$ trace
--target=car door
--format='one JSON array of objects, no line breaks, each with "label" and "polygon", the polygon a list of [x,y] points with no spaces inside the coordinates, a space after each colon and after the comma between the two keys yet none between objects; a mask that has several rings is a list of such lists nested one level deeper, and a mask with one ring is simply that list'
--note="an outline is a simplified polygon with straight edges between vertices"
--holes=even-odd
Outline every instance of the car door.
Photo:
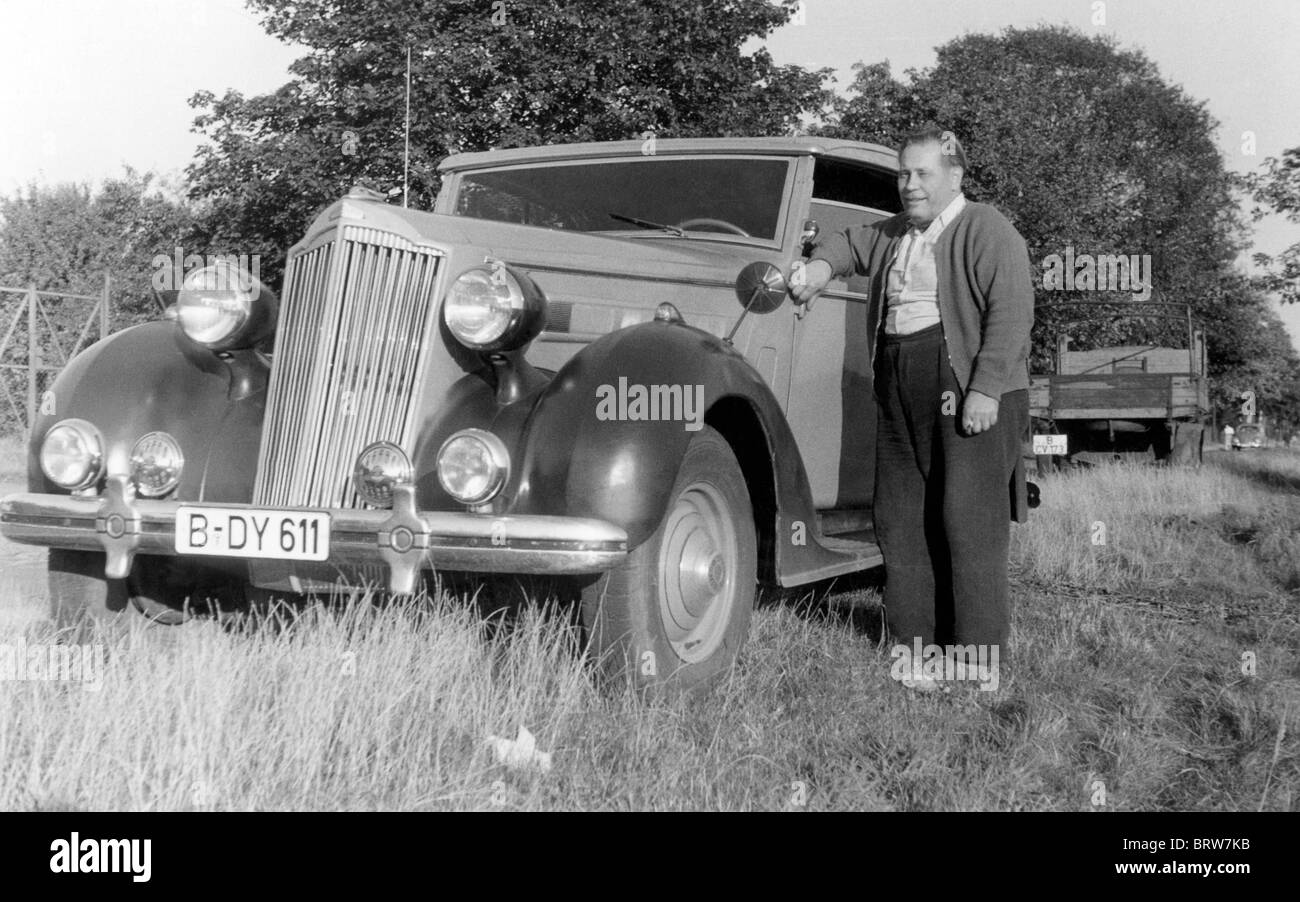
[{"label": "car door", "polygon": [[[824,532],[849,531],[867,526],[874,484],[876,408],[872,393],[871,352],[873,340],[868,315],[868,277],[855,275],[847,280],[834,279],[809,312],[796,322],[788,414],[807,471],[816,507],[824,513]],[[808,216],[817,222],[822,237],[852,226],[879,221],[897,211],[897,194],[892,173],[839,161],[819,160],[814,171],[814,188]],[[866,203],[891,204],[894,209],[882,209]],[[842,511],[842,516],[829,515],[829,511]]]}]

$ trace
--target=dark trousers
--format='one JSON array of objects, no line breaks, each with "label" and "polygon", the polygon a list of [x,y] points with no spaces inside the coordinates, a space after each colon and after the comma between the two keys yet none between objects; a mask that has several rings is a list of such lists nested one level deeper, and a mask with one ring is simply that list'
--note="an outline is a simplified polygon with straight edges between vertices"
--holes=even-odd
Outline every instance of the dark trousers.
[{"label": "dark trousers", "polygon": [[999,645],[999,654],[1006,657],[1009,632],[1009,593],[1007,569],[1011,507],[1011,479],[1020,450],[1021,435],[1028,420],[1028,392],[1022,389],[1002,395],[996,425],[977,435],[966,435],[961,424],[962,393],[950,364],[940,324],[910,335],[882,337],[876,361],[875,389],[879,412],[874,510],[877,540],[882,549],[886,572],[884,600],[888,628],[897,641],[910,645],[918,636],[923,645]]}]

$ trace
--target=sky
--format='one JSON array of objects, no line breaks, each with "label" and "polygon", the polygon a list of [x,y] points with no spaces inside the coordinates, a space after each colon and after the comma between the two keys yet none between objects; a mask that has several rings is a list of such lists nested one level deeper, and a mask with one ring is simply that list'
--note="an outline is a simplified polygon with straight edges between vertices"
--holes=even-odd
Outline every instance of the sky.
[{"label": "sky", "polygon": [[[242,0],[0,0],[0,193],[10,193],[31,182],[97,181],[121,173],[124,164],[179,178],[200,139],[189,130],[195,113],[186,102],[195,91],[264,93],[288,81],[287,65],[303,53],[268,36]],[[1300,110],[1293,93],[1300,80],[1300,3],[1290,0],[1002,0],[805,0],[800,16],[765,41],[776,62],[835,68],[841,90],[851,82],[853,62],[890,60],[895,75],[934,64],[936,47],[962,34],[1060,23],[1117,38],[1122,47],[1142,49],[1167,79],[1206,104],[1220,124],[1219,145],[1229,169],[1244,172],[1300,142]],[[1273,254],[1300,240],[1300,226],[1273,216],[1256,227],[1255,250]],[[1300,349],[1300,304],[1279,309]],[[1243,154],[1243,133],[1254,133],[1255,155]]]}]

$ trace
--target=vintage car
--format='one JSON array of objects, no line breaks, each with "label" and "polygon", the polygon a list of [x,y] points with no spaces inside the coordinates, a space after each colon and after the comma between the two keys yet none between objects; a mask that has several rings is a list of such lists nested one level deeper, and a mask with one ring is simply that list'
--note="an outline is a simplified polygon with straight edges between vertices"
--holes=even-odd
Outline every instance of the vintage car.
[{"label": "vintage car", "polygon": [[1261,425],[1255,424],[1245,424],[1238,427],[1232,439],[1231,444],[1234,451],[1240,451],[1244,449],[1259,449],[1265,447],[1264,431]]},{"label": "vintage car", "polygon": [[51,614],[61,624],[134,607],[166,622],[245,592],[329,593],[376,581],[386,593],[413,593],[435,570],[453,574],[532,574],[569,581],[578,594],[592,652],[646,687],[706,686],[730,665],[745,639],[758,583],[791,587],[879,565],[872,529],[874,419],[866,280],[835,281],[811,308],[788,304],[784,278],[816,235],[897,212],[896,154],[864,142],[795,138],[636,141],[511,149],[451,156],[441,164],[442,187],[432,212],[402,208],[359,188],[321,212],[289,254],[280,296],[223,261],[189,273],[167,319],[118,332],[75,358],[54,384],[55,411],[33,423],[27,492],[3,499],[0,524],[10,540],[49,546]]}]

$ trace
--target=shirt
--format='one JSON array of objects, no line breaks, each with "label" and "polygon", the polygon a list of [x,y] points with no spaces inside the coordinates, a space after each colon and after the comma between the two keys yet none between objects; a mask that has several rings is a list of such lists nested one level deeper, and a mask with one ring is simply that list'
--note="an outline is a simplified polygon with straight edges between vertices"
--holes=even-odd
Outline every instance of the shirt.
[{"label": "shirt", "polygon": [[914,226],[909,228],[889,269],[886,282],[887,311],[885,323],[885,333],[893,335],[909,334],[938,323],[941,319],[937,298],[937,273],[934,252],[935,243],[944,229],[966,205],[966,199],[960,192],[929,225],[923,233]]}]

